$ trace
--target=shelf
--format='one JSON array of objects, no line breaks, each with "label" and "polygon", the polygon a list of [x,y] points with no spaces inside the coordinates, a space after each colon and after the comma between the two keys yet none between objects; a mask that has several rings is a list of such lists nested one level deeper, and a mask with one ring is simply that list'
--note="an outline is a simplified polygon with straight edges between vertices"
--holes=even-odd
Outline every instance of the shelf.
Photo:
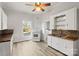
[{"label": "shelf", "polygon": [[61,20],[56,20],[56,22],[62,22],[66,20],[67,19],[59,19]]},{"label": "shelf", "polygon": [[56,16],[55,19],[55,28],[58,29],[65,29],[67,26],[66,21],[66,17],[65,16],[67,15],[59,15],[61,16]]}]

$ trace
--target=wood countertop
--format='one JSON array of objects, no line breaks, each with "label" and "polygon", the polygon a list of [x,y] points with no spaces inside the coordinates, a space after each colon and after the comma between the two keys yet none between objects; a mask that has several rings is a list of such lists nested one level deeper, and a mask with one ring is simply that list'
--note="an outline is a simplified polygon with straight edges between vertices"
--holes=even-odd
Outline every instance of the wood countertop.
[{"label": "wood countertop", "polygon": [[0,30],[0,43],[5,42],[6,42],[10,41],[13,33],[13,30],[9,29],[5,30]]}]

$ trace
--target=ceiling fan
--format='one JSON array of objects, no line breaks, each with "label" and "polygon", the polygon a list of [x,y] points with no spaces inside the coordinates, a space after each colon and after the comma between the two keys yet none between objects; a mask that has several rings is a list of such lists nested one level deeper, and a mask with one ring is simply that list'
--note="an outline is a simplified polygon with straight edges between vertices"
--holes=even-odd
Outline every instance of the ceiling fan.
[{"label": "ceiling fan", "polygon": [[51,3],[46,3],[36,2],[33,4],[24,4],[27,6],[35,6],[35,8],[31,11],[45,11],[45,7],[50,6],[51,6]]}]

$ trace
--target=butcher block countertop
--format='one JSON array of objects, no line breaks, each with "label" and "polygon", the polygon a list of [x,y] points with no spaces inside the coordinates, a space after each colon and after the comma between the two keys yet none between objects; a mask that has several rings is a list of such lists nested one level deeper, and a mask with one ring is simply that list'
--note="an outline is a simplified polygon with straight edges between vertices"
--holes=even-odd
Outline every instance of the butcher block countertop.
[{"label": "butcher block countertop", "polygon": [[7,29],[5,30],[0,30],[0,43],[5,42],[6,42],[10,41],[13,33],[13,30],[11,29]]}]

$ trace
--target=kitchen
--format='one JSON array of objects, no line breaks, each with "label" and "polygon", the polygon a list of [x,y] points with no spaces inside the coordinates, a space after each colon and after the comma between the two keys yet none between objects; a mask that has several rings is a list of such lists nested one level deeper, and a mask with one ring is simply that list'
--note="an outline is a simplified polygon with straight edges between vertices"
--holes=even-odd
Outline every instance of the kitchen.
[{"label": "kitchen", "polygon": [[[7,46],[8,46],[7,48],[5,46],[4,51],[5,51],[5,47],[7,49],[8,48],[8,52],[5,53],[5,52],[3,54],[2,50],[3,50],[2,46],[3,47],[1,43],[0,44],[1,45],[0,48],[1,49],[0,52],[2,52],[1,54],[4,55],[7,53],[9,53],[6,55],[11,55],[13,52],[13,43],[15,46],[15,42],[17,44],[21,42],[25,42],[28,43],[25,41],[37,41],[37,43],[30,42],[30,43],[35,44],[36,44],[40,41],[44,41],[45,42],[42,42],[46,44],[46,48],[56,51],[56,49],[58,53],[64,54],[70,56],[74,56],[79,55],[79,30],[78,32],[79,28],[79,23],[77,22],[79,22],[78,18],[79,14],[79,3],[77,2],[54,2],[50,3],[55,5],[53,7],[52,5],[48,7],[47,11],[43,12],[45,13],[39,12],[41,13],[36,12],[34,13],[33,11],[32,13],[31,9],[28,10],[26,9],[28,8],[29,7],[25,8],[24,4],[26,4],[21,2],[22,3],[16,2],[15,3],[9,2],[4,2],[6,3],[2,3],[0,10],[0,16],[1,14],[0,19],[0,42],[5,42],[5,41],[9,42]],[[32,36],[28,36],[30,37],[29,39],[26,35],[25,37],[23,31],[23,26],[22,22],[27,19],[29,19],[26,21],[30,21],[32,25],[31,24],[32,29],[31,29],[32,31],[31,32]],[[15,56],[17,54],[16,52],[18,51],[14,51],[15,53],[14,52]],[[20,8],[18,7],[22,7],[20,6],[24,7],[25,9]],[[6,40],[5,39],[7,38],[6,37],[10,39]],[[26,10],[28,11],[29,12],[28,13],[27,14]],[[25,47],[21,47],[22,49]],[[26,47],[24,48],[28,49]],[[44,53],[46,53],[48,55],[45,51]],[[31,4],[33,3],[28,3]],[[24,44],[26,43],[21,43]],[[23,54],[26,55],[28,54]],[[16,4],[16,8],[15,6]],[[29,11],[31,11],[30,13]],[[25,46],[27,45],[23,45]],[[16,45],[15,47],[17,47]],[[21,53],[20,55],[22,55]],[[50,53],[51,55],[51,52]]]}]

